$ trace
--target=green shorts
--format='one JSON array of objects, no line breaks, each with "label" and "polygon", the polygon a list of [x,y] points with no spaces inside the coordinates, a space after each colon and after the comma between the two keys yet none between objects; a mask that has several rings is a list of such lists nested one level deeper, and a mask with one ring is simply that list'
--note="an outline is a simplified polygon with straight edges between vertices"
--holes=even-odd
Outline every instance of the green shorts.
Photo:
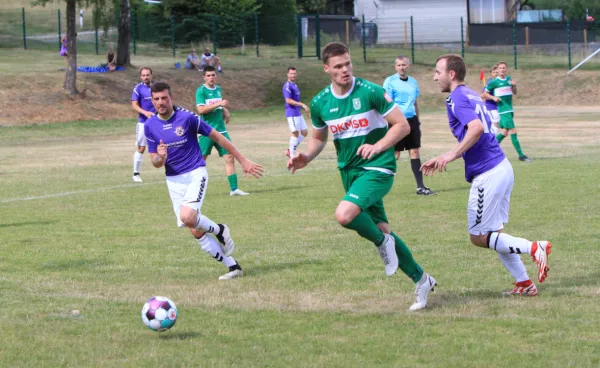
[{"label": "green shorts", "polygon": [[[203,156],[207,156],[211,154],[213,147],[215,147],[220,157],[225,155],[230,153],[222,147],[217,144],[211,139],[205,136],[200,136],[198,142]],[[222,135],[231,142],[231,139],[227,132],[222,133]]]},{"label": "green shorts", "polygon": [[515,128],[514,119],[513,121],[514,114],[515,113],[512,112],[508,113],[500,114],[499,128],[504,129],[513,129]]},{"label": "green shorts", "polygon": [[355,169],[357,170],[340,170],[342,181],[346,194],[343,198],[343,200],[351,202],[357,205],[371,217],[375,223],[388,222],[383,203],[383,197],[391,190],[394,180],[394,176],[379,171],[373,170]]}]

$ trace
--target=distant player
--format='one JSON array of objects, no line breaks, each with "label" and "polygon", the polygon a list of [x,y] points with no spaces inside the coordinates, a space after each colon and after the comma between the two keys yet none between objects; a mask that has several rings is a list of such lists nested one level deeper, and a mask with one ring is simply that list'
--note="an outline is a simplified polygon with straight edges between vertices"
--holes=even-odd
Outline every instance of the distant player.
[{"label": "distant player", "polygon": [[147,120],[145,126],[145,135],[148,141],[148,148],[153,166],[157,168],[165,167],[167,186],[179,227],[187,226],[201,248],[214,258],[229,268],[227,273],[219,277],[219,280],[226,280],[242,276],[243,272],[239,264],[230,256],[235,246],[227,225],[216,223],[201,213],[201,209],[207,190],[208,176],[205,163],[196,140],[198,134],[209,137],[220,145],[226,148],[240,163],[246,175],[250,174],[258,178],[262,175],[263,168],[244,157],[228,139],[207,124],[198,116],[173,104],[169,84],[162,82],[157,82],[151,86],[152,98],[157,114]]},{"label": "distant player", "polygon": [[438,58],[436,65],[434,79],[439,85],[442,92],[451,92],[446,101],[448,118],[451,131],[459,143],[454,149],[426,162],[421,168],[426,175],[433,175],[434,171],[444,172],[448,163],[463,157],[465,165],[465,174],[467,182],[471,183],[470,197],[468,203],[468,230],[471,242],[476,246],[492,249],[498,253],[500,259],[516,281],[516,288],[504,293],[508,295],[517,294],[531,296],[537,295],[537,288],[530,279],[520,258],[520,254],[530,254],[538,266],[538,281],[543,282],[547,276],[548,269],[548,256],[551,250],[551,243],[547,241],[531,241],[504,233],[504,224],[508,222],[509,204],[514,181],[513,169],[494,136],[490,131],[491,122],[488,111],[479,94],[465,86],[466,67],[462,58],[457,55],[443,55]]},{"label": "distant player", "polygon": [[201,67],[204,71],[204,69],[209,66],[212,67],[216,67],[219,73],[222,73],[220,58],[214,54],[210,52],[209,48],[205,48],[204,52],[201,56]]},{"label": "distant player", "polygon": [[493,100],[487,100],[484,95],[487,85],[496,78],[497,74],[497,65],[495,65],[490,68],[490,74],[491,78],[487,80],[486,84],[483,88],[481,95],[482,99],[484,99],[485,103],[487,109],[490,114],[491,122],[492,122],[491,131],[494,135],[498,134],[499,128],[498,124],[500,120],[500,116],[498,112],[498,108],[497,103]]},{"label": "distant player", "polygon": [[289,147],[285,154],[289,157],[294,157],[297,148],[308,133],[307,126],[301,111],[300,108],[304,109],[307,113],[307,114],[310,119],[310,111],[308,107],[300,101],[300,91],[297,85],[295,84],[297,72],[295,67],[288,67],[287,74],[287,81],[283,86],[283,95],[285,103],[285,113],[292,136],[290,138]]},{"label": "distant player", "polygon": [[[196,92],[196,103],[198,112],[206,122],[224,136],[227,140],[232,141],[227,131],[226,126],[230,118],[229,112],[226,107],[229,101],[222,99],[221,87],[216,82],[217,75],[214,67],[208,66],[203,69],[205,84],[199,87]],[[198,143],[201,149],[205,162],[212,151],[213,147],[215,147],[220,157],[223,157],[225,164],[225,169],[230,187],[230,196],[245,196],[249,194],[239,189],[237,176],[235,172],[235,165],[234,156],[223,146],[206,136],[200,136]]]},{"label": "distant player", "polygon": [[139,113],[138,122],[136,126],[136,141],[137,149],[133,157],[133,175],[132,180],[135,182],[142,182],[140,175],[140,170],[142,162],[142,158],[147,144],[146,138],[144,135],[144,125],[147,119],[155,113],[155,109],[152,100],[151,92],[152,78],[152,70],[148,67],[142,67],[140,70],[140,78],[142,82],[135,86],[132,93],[132,108]]},{"label": "distant player", "polygon": [[491,100],[497,103],[500,117],[499,126],[500,132],[496,137],[499,143],[510,133],[513,145],[519,156],[520,161],[528,162],[532,161],[522,151],[517,135],[517,132],[514,121],[514,112],[512,104],[512,96],[517,94],[517,87],[516,82],[506,75],[507,71],[507,65],[504,61],[497,62],[497,76],[491,81],[487,85],[483,94],[483,98],[487,100]]},{"label": "distant player", "polygon": [[331,78],[332,83],[311,100],[311,116],[314,129],[307,151],[289,159],[287,166],[293,173],[307,165],[320,154],[327,142],[329,133],[333,136],[342,182],[346,193],[335,211],[337,222],[344,227],[355,231],[362,237],[374,243],[384,264],[386,275],[391,276],[400,268],[416,285],[416,299],[409,311],[426,308],[428,295],[437,283],[414,260],[408,247],[390,228],[382,198],[392,189],[396,167],[392,146],[409,133],[410,128],[400,109],[387,97],[382,87],[363,79],[353,77],[353,68],[348,48],[340,43],[329,43],[322,51],[324,70]]},{"label": "distant player", "polygon": [[421,195],[435,195],[436,193],[424,185],[422,172],[420,171],[421,163],[420,157],[421,137],[418,102],[417,102],[420,92],[417,81],[407,74],[411,64],[406,56],[400,55],[395,60],[395,68],[397,73],[385,79],[383,86],[389,96],[400,108],[407,120],[410,126],[410,133],[395,145],[394,149],[396,160],[398,160],[402,151],[408,150],[411,161],[411,168],[417,184],[416,194]]}]

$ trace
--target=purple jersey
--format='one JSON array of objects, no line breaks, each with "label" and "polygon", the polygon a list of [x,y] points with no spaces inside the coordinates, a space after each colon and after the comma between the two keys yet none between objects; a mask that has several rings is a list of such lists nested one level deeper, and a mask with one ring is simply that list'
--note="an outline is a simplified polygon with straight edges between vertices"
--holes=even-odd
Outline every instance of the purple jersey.
[{"label": "purple jersey", "polygon": [[[488,110],[489,111],[498,110],[497,104],[495,101],[491,100],[485,100],[485,104]],[[486,91],[487,85],[494,79],[488,79],[488,80],[485,87],[483,88],[482,93]]]},{"label": "purple jersey", "polygon": [[[143,83],[140,83],[134,87],[132,94],[132,101],[137,101],[139,106],[146,111],[155,112],[154,106],[152,102],[151,87]],[[144,114],[139,114],[138,122],[144,123],[148,119]]]},{"label": "purple jersey", "polygon": [[476,143],[463,154],[463,158],[465,163],[465,173],[466,181],[470,183],[475,177],[492,169],[504,160],[505,156],[496,139],[495,135],[490,132],[491,120],[488,111],[479,94],[465,86],[461,85],[456,88],[446,99],[447,110],[450,129],[459,142],[462,142],[467,132],[467,124],[476,119],[480,120],[483,124],[484,131]]},{"label": "purple jersey", "polygon": [[[300,102],[300,91],[296,84],[292,82],[288,81],[283,85],[283,95],[284,99],[289,98],[297,102]],[[292,117],[301,116],[302,114],[299,106],[295,106],[289,105],[286,101],[285,106],[285,111],[286,117]]]},{"label": "purple jersey", "polygon": [[162,120],[158,115],[154,115],[147,120],[144,127],[144,131],[148,142],[148,151],[151,153],[157,153],[157,148],[161,140],[167,145],[167,159],[165,165],[165,170],[166,176],[174,176],[187,173],[199,167],[206,166],[197,141],[197,133],[207,137],[213,129],[197,115],[183,108],[175,106],[173,114],[168,120]]}]

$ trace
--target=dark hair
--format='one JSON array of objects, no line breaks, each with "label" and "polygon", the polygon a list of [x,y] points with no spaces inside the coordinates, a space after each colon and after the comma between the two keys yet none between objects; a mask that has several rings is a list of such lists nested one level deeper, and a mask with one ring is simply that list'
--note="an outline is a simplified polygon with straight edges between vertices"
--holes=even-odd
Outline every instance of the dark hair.
[{"label": "dark hair", "polygon": [[287,69],[288,73],[290,70],[294,70],[295,72],[296,68],[292,66],[289,66]]},{"label": "dark hair", "polygon": [[203,71],[203,75],[206,75],[207,72],[216,72],[216,69],[212,66],[207,66],[205,67],[204,67]]},{"label": "dark hair", "polygon": [[349,50],[347,46],[341,43],[333,42],[327,44],[324,48],[322,52],[322,56],[323,62],[324,64],[328,64],[328,61],[330,57],[340,56],[342,55],[349,54]]},{"label": "dark hair", "polygon": [[149,67],[142,67],[139,69],[139,73],[141,76],[142,71],[145,70],[149,70],[151,75],[152,73],[153,75],[152,69]]},{"label": "dark hair", "polygon": [[171,87],[165,82],[157,82],[151,85],[151,92],[154,93],[162,92],[166,90],[168,91],[169,95],[171,95]]},{"label": "dark hair", "polygon": [[439,57],[436,61],[436,63],[442,59],[446,59],[446,67],[447,71],[455,71],[456,74],[455,77],[458,82],[463,82],[465,78],[466,74],[466,67],[465,63],[463,59],[460,55],[452,54],[446,54]]},{"label": "dark hair", "polygon": [[409,65],[410,63],[410,59],[406,56],[402,54],[400,56],[399,54],[396,58],[396,60],[400,59],[399,60],[405,59],[408,63]]}]

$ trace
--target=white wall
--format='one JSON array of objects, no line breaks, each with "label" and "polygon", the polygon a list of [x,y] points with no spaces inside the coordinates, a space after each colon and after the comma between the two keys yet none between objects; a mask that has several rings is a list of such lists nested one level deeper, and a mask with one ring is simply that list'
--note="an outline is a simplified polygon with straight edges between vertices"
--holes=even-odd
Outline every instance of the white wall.
[{"label": "white wall", "polygon": [[467,9],[466,0],[355,0],[355,16],[362,18],[363,13],[367,22],[372,21],[378,24],[378,44],[395,44],[404,43],[405,37],[405,23],[407,31],[406,36],[410,44],[410,16],[413,17],[414,43],[430,43],[461,42],[460,18],[463,17],[463,30],[467,25]]}]

